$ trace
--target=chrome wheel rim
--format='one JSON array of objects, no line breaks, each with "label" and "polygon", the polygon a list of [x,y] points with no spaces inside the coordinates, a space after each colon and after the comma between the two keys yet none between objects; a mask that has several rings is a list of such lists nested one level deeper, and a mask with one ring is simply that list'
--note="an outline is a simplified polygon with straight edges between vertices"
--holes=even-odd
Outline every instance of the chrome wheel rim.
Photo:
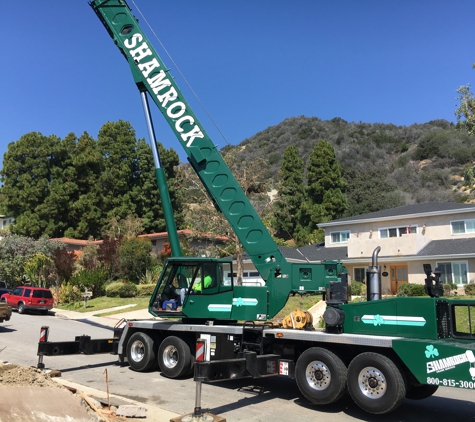
[{"label": "chrome wheel rim", "polygon": [[313,361],[308,364],[305,372],[306,376],[306,381],[310,387],[316,390],[323,390],[329,387],[331,380],[331,373],[327,365],[320,361]]},{"label": "chrome wheel rim", "polygon": [[169,345],[164,349],[163,354],[163,362],[166,366],[168,368],[173,368],[177,365],[178,361],[178,351],[176,347],[172,345]]},{"label": "chrome wheel rim", "polygon": [[131,348],[131,357],[135,362],[139,362],[143,360],[145,353],[145,348],[143,342],[137,340],[132,343]]},{"label": "chrome wheel rim", "polygon": [[360,371],[358,378],[358,385],[363,395],[371,399],[380,399],[386,393],[387,389],[387,382],[385,376],[377,368],[371,367],[366,367]]}]

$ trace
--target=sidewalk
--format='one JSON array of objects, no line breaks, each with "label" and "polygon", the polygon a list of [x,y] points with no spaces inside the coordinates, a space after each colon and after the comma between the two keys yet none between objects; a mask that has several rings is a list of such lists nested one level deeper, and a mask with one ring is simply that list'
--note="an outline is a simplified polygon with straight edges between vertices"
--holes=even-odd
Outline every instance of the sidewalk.
[{"label": "sidewalk", "polygon": [[[56,317],[78,320],[88,320],[98,324],[113,327],[122,319],[158,319],[149,314],[148,309],[134,309],[136,305],[125,305],[118,307],[87,312],[80,312],[53,308],[51,312],[54,312]],[[106,314],[113,311],[117,311],[118,310],[123,310],[123,312],[111,315],[103,316],[99,316],[102,314]]]}]

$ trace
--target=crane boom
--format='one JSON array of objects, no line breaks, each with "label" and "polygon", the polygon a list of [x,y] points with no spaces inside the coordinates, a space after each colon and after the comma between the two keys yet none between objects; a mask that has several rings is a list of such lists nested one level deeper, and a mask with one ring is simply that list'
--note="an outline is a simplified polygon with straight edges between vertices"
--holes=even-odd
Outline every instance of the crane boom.
[{"label": "crane boom", "polygon": [[196,172],[218,210],[222,212],[265,282],[270,305],[265,313],[269,315],[274,314],[284,306],[290,292],[295,291],[313,291],[325,293],[331,281],[340,281],[340,274],[345,271],[341,264],[332,261],[324,264],[289,263],[285,258],[220,154],[189,105],[167,68],[142,30],[125,0],[94,0],[89,3],[101,21],[130,66],[135,83],[141,93],[147,92],[162,113],[187,155],[190,164]]}]

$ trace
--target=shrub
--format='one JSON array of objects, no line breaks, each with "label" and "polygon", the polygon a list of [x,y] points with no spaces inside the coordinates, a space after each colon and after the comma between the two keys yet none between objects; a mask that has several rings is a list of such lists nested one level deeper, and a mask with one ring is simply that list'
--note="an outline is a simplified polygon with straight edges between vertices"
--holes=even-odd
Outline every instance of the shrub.
[{"label": "shrub", "polygon": [[67,304],[81,301],[83,297],[81,292],[77,287],[72,285],[72,284],[66,282],[61,285],[60,289],[59,298],[59,302],[63,304]]},{"label": "shrub", "polygon": [[137,294],[137,286],[134,284],[119,280],[111,283],[106,287],[106,293],[107,297],[115,297],[126,298],[135,297]]},{"label": "shrub", "polygon": [[150,296],[152,295],[155,288],[156,284],[141,284],[137,286],[137,296],[141,297],[145,297]]},{"label": "shrub", "polygon": [[362,282],[356,281],[352,281],[350,285],[349,286],[349,294],[353,296],[359,296],[366,295],[366,285]]},{"label": "shrub", "polygon": [[108,275],[106,271],[98,269],[94,271],[82,270],[72,277],[69,281],[71,285],[77,287],[82,293],[86,288],[92,292],[93,297],[99,297],[104,295],[105,291],[105,285],[108,279]]},{"label": "shrub", "polygon": [[457,285],[452,283],[453,284],[448,283],[447,284],[443,284],[444,296],[451,296],[453,292],[453,291],[457,289]]},{"label": "shrub", "polygon": [[399,285],[397,293],[397,296],[401,297],[402,296],[412,296],[410,297],[419,296],[426,296],[425,290],[424,289],[424,285],[420,284],[405,283]]},{"label": "shrub", "polygon": [[475,284],[471,283],[464,286],[465,293],[466,295],[475,296]]}]

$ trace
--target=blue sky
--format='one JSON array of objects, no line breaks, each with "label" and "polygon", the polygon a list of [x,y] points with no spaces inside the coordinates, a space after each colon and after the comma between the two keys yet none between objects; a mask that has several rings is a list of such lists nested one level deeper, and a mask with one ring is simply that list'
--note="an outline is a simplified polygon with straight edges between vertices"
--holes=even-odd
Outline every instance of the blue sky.
[{"label": "blue sky", "polygon": [[[235,144],[289,117],[305,115],[318,117],[324,120],[340,117],[348,121],[405,125],[439,119],[455,120],[456,88],[475,81],[475,47],[475,1],[401,0],[397,1],[247,0],[128,0],[130,5],[152,43],[166,64],[211,138],[221,148],[228,143]],[[0,60],[0,153],[3,158],[9,143],[32,131],[64,138],[70,131],[79,136],[86,131],[95,138],[104,123],[121,119],[131,122],[139,137],[147,137],[141,102],[128,66],[86,0],[3,1],[0,17],[3,39]],[[173,147],[185,161],[180,145],[157,110],[153,115],[157,138],[168,148]],[[138,7],[214,120],[209,119],[138,12]],[[212,121],[217,124],[226,139],[222,138]]]}]

